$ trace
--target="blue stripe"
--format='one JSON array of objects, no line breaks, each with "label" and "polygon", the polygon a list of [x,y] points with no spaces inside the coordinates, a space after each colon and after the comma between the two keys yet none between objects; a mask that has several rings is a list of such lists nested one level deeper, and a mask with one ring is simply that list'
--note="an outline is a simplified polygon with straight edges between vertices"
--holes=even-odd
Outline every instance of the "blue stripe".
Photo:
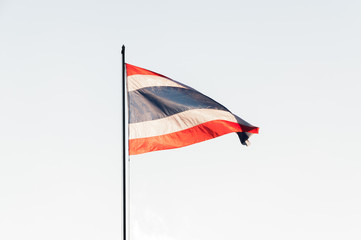
[{"label": "blue stripe", "polygon": [[[128,93],[129,105],[129,123],[135,123],[159,119],[192,109],[214,109],[228,111],[228,109],[208,97],[193,89],[189,89],[174,87],[168,87],[163,86],[159,87],[150,87],[144,88],[134,91]],[[239,119],[243,122],[243,120]]]}]

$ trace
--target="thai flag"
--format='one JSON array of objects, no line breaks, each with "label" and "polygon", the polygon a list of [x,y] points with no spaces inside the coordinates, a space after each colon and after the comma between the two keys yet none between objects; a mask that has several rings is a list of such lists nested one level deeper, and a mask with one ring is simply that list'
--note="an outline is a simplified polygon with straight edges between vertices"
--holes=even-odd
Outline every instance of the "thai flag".
[{"label": "thai flag", "polygon": [[129,111],[129,154],[134,155],[154,151],[177,148],[208,140],[219,136],[233,132],[237,132],[242,144],[247,145],[249,136],[254,133],[258,133],[258,127],[253,126],[232,113],[226,108],[212,99],[189,87],[160,74],[138,67],[126,63]]}]

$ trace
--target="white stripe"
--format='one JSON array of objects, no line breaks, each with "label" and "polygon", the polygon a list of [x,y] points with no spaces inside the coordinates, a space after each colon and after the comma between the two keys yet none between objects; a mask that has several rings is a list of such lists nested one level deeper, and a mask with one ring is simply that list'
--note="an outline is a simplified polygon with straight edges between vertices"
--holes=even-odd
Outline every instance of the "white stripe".
[{"label": "white stripe", "polygon": [[185,87],[164,77],[152,75],[142,75],[138,74],[136,75],[132,75],[127,77],[128,83],[127,81],[128,87],[128,91],[134,91],[142,88],[156,86],[167,86],[185,88],[187,87]]},{"label": "white stripe", "polygon": [[175,132],[187,129],[203,123],[215,120],[224,120],[233,122],[237,123],[236,118],[230,112],[221,110],[209,109],[193,109],[176,114],[165,118],[143,122],[129,124],[129,138],[131,139],[151,137]]}]

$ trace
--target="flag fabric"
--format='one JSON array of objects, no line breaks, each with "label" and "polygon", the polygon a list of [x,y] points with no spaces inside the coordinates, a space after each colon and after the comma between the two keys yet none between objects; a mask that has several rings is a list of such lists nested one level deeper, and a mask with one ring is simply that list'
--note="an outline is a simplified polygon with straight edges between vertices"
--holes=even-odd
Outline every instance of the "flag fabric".
[{"label": "flag fabric", "polygon": [[129,155],[135,155],[155,151],[182,147],[214,138],[226,134],[233,132],[237,133],[240,139],[242,144],[247,145],[249,136],[254,133],[258,133],[258,127],[253,126],[232,113],[225,107],[208,97],[190,87],[180,83],[160,74],[132,65],[126,63],[128,93],[129,115]]}]

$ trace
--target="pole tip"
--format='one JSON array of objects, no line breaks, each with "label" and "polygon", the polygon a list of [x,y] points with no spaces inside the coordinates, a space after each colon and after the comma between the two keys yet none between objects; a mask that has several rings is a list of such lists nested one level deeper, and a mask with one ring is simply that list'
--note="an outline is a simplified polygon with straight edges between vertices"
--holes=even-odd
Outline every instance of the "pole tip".
[{"label": "pole tip", "polygon": [[121,53],[124,54],[125,48],[124,44],[123,44],[121,49]]}]

